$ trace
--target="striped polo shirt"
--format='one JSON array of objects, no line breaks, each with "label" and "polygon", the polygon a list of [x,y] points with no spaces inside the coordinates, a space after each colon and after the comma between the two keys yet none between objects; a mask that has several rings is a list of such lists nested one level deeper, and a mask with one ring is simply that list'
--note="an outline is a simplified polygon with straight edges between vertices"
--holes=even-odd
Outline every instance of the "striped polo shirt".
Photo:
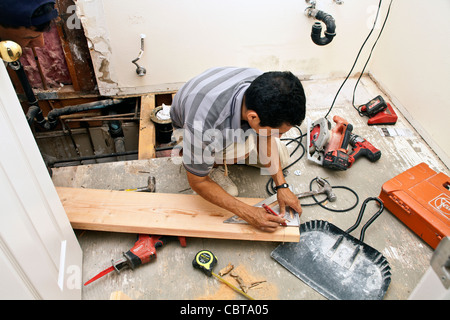
[{"label": "striped polo shirt", "polygon": [[180,88],[173,100],[171,110],[171,119],[175,130],[183,130],[183,163],[187,171],[198,176],[206,176],[212,168],[215,160],[215,154],[235,142],[243,142],[249,134],[254,134],[247,122],[241,121],[241,111],[244,93],[254,79],[263,73],[262,71],[251,68],[221,67],[209,69],[186,83]]}]

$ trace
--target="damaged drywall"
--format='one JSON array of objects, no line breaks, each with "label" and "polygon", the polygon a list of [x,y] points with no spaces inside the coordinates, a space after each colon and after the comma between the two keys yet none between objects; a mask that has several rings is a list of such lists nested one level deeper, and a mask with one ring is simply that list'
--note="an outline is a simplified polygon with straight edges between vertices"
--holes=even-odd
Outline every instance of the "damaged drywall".
[{"label": "damaged drywall", "polygon": [[113,67],[110,63],[112,56],[112,51],[110,43],[110,38],[105,18],[102,1],[91,0],[89,1],[76,1],[77,8],[76,13],[82,24],[88,44],[97,79],[98,87],[100,94],[108,96],[117,95],[119,91],[117,80]]}]

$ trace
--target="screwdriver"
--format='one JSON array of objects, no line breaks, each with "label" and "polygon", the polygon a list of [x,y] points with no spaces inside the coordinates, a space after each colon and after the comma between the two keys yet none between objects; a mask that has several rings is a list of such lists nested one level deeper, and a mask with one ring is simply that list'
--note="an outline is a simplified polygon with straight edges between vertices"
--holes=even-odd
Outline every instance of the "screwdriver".
[{"label": "screwdriver", "polygon": [[211,251],[207,250],[200,250],[196,255],[193,261],[192,260],[193,267],[201,270],[208,276],[214,276],[220,281],[228,286],[235,291],[241,294],[247,298],[251,300],[256,300],[247,294],[219,276],[212,271],[213,267],[217,264],[217,259],[215,255]]}]

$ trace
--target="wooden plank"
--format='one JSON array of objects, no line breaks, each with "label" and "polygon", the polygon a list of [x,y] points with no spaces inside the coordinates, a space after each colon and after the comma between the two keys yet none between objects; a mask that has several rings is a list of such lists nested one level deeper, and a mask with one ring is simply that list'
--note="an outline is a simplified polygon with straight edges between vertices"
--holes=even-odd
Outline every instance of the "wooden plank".
[{"label": "wooden plank", "polygon": [[[134,192],[93,189],[57,187],[57,191],[73,228],[77,229],[129,233],[137,233],[207,238],[287,242],[298,242],[300,238],[299,228],[293,227],[281,227],[274,233],[263,232],[249,225],[243,224],[231,224],[222,222],[233,215],[233,213],[214,205],[197,195],[170,194],[160,193]],[[257,198],[238,198],[251,206],[261,200]]]},{"label": "wooden plank", "polygon": [[110,296],[110,300],[132,300],[131,298],[121,291],[113,291]]},{"label": "wooden plank", "polygon": [[146,159],[150,159],[155,157],[155,128],[153,123],[150,119],[151,112],[155,107],[155,94],[149,94],[141,97],[140,121],[139,138],[138,160]]}]

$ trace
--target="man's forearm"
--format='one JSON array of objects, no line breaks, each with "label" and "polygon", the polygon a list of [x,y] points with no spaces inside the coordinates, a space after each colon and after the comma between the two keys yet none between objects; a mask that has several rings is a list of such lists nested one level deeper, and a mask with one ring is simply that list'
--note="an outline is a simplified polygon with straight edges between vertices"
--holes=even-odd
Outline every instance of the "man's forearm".
[{"label": "man's forearm", "polygon": [[276,174],[272,175],[272,178],[275,184],[275,186],[278,186],[283,184],[287,182],[286,181],[282,170],[280,165],[279,169]]},{"label": "man's forearm", "polygon": [[206,200],[220,207],[232,212],[237,215],[241,217],[245,216],[245,211],[248,210],[249,205],[248,205],[237,199],[229,194],[209,177],[207,177],[199,181],[195,178],[191,178],[190,184],[192,188],[195,192],[201,196]]},{"label": "man's forearm", "polygon": [[269,172],[275,172],[271,176],[276,186],[286,183],[281,166],[281,160],[279,154],[277,145],[274,137],[269,137],[266,141],[266,149],[267,155],[264,154],[264,150],[259,150],[263,153],[261,154],[263,158],[267,159],[266,162],[265,167],[268,168]]}]

